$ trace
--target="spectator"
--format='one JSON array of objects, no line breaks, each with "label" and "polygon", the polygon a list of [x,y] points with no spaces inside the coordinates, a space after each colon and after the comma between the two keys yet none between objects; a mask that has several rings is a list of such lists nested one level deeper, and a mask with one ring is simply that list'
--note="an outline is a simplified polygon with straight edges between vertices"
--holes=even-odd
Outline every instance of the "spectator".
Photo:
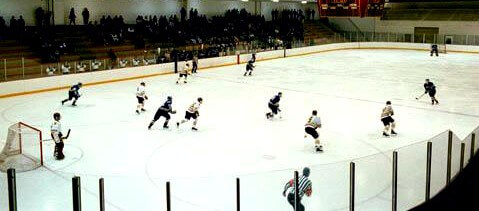
[{"label": "spectator", "polygon": [[85,7],[82,13],[83,19],[83,24],[86,25],[89,23],[89,19],[90,15],[89,10],[86,8]]},{"label": "spectator", "polygon": [[35,17],[37,22],[37,26],[43,26],[45,15],[45,13],[42,7],[38,7],[35,11]]},{"label": "spectator", "polygon": [[86,64],[84,64],[81,60],[77,65],[77,71],[80,72],[84,72],[86,69]]},{"label": "spectator", "polygon": [[76,25],[75,20],[76,20],[76,16],[74,10],[74,8],[71,8],[69,15],[69,21],[70,19],[69,25],[72,25],[73,22],[73,25]]},{"label": "spectator", "polygon": [[46,69],[47,76],[48,74],[50,76],[55,74],[56,70],[56,68],[51,66],[48,66]]},{"label": "spectator", "polygon": [[18,29],[20,33],[23,33],[25,30],[25,22],[22,16],[20,16],[17,22],[18,26]]},{"label": "spectator", "polygon": [[119,67],[122,68],[126,67],[127,63],[128,65],[128,60],[126,59],[121,59],[119,62]]},{"label": "spectator", "polygon": [[17,21],[13,15],[10,20],[10,28],[11,30],[15,30],[17,27]]},{"label": "spectator", "polygon": [[186,10],[183,6],[180,11],[181,18],[181,22],[185,22],[186,18],[186,14],[187,14]]},{"label": "spectator", "polygon": [[315,11],[313,8],[311,11],[312,20],[316,19],[315,18]]},{"label": "spectator", "polygon": [[99,61],[95,59],[91,64],[92,71],[93,70],[99,70],[101,65],[103,64]]},{"label": "spectator", "polygon": [[68,63],[69,62],[64,62],[66,63],[62,64],[61,69],[63,74],[69,74],[70,72],[71,67],[70,66]]}]

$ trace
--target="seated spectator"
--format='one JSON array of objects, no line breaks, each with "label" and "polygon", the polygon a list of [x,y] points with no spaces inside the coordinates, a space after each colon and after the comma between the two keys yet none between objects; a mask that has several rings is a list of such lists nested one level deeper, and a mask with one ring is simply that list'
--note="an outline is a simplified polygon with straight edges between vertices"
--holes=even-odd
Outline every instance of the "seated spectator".
[{"label": "seated spectator", "polygon": [[100,61],[96,60],[94,60],[91,65],[92,70],[99,70],[102,64]]},{"label": "seated spectator", "polygon": [[63,65],[62,63],[61,69],[63,74],[69,74],[70,72],[71,67],[70,66],[66,61]]},{"label": "seated spectator", "polygon": [[140,60],[136,58],[134,58],[132,62],[132,65],[135,66],[139,66]]},{"label": "seated spectator", "polygon": [[128,65],[128,60],[126,59],[122,59],[119,61],[119,65],[121,69],[122,68],[126,67],[127,63]]},{"label": "seated spectator", "polygon": [[144,58],[143,61],[144,65],[149,65],[150,61],[146,58]]},{"label": "seated spectator", "polygon": [[86,64],[82,63],[84,62],[79,62],[77,65],[77,71],[80,72],[84,72],[86,69]]},{"label": "seated spectator", "polygon": [[48,66],[46,69],[47,76],[48,74],[50,76],[55,74],[56,70],[56,68],[51,66]]}]

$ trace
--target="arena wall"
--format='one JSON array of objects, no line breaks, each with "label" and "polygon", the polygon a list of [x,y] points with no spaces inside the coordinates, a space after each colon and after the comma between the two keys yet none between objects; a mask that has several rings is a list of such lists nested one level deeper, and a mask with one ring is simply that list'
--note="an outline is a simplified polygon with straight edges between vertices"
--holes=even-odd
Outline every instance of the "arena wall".
[{"label": "arena wall", "polygon": [[[34,79],[13,81],[0,83],[0,98],[49,91],[67,88],[73,84],[81,82],[87,85],[92,85],[156,76],[164,74],[172,74],[174,71],[174,63],[161,64],[102,71],[65,75],[40,78]],[[400,49],[430,51],[430,44],[412,43],[362,42],[360,43],[344,43],[324,45],[301,48],[282,50],[263,52],[257,53],[257,61],[280,58],[284,58],[285,52],[287,57],[304,55],[324,52],[336,50],[359,49]],[[232,65],[236,65],[238,60],[237,56],[225,56],[214,58],[200,59],[198,64],[200,69]],[[450,52],[479,53],[479,46],[447,45],[447,51]],[[240,63],[246,62],[252,56],[249,54],[242,54],[239,59]],[[184,62],[178,64],[179,68],[183,68]]]},{"label": "arena wall", "polygon": [[361,31],[366,32],[388,32],[395,33],[414,34],[414,27],[439,27],[439,35],[479,35],[479,22],[473,21],[414,21],[384,20],[380,20],[380,18],[375,18],[371,17],[367,18],[358,18],[354,17],[352,18],[329,18],[330,23],[336,28],[342,31],[357,31],[357,28],[347,19],[350,19]]}]

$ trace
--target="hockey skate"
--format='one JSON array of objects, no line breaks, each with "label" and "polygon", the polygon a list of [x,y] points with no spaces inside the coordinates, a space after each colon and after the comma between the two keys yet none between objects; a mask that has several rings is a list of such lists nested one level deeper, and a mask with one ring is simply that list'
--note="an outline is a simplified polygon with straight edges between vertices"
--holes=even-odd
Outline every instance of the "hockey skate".
[{"label": "hockey skate", "polygon": [[180,124],[181,123],[177,122],[176,123],[177,128],[179,128]]},{"label": "hockey skate", "polygon": [[385,132],[384,131],[382,135],[385,137],[389,137],[390,135]]},{"label": "hockey skate", "polygon": [[141,114],[140,113],[137,109],[136,112],[137,114]]},{"label": "hockey skate", "polygon": [[198,129],[194,127],[192,127],[193,132],[194,131],[198,131]]},{"label": "hockey skate", "polygon": [[397,135],[397,133],[393,130],[391,130],[391,135]]},{"label": "hockey skate", "polygon": [[323,152],[323,148],[321,144],[320,146],[315,146],[315,151],[318,152]]},{"label": "hockey skate", "polygon": [[140,110],[143,112],[147,111],[143,108]]}]

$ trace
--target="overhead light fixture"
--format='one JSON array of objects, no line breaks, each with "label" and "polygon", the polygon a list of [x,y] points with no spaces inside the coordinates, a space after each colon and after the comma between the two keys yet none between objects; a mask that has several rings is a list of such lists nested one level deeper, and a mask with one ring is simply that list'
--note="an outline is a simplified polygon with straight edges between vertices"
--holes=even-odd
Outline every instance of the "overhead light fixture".
[{"label": "overhead light fixture", "polygon": [[248,2],[250,0],[240,0],[243,2]]},{"label": "overhead light fixture", "polygon": [[272,2],[279,2],[279,0],[272,0]]},{"label": "overhead light fixture", "polygon": [[304,0],[300,2],[303,4],[306,4],[307,2],[308,1]]}]

